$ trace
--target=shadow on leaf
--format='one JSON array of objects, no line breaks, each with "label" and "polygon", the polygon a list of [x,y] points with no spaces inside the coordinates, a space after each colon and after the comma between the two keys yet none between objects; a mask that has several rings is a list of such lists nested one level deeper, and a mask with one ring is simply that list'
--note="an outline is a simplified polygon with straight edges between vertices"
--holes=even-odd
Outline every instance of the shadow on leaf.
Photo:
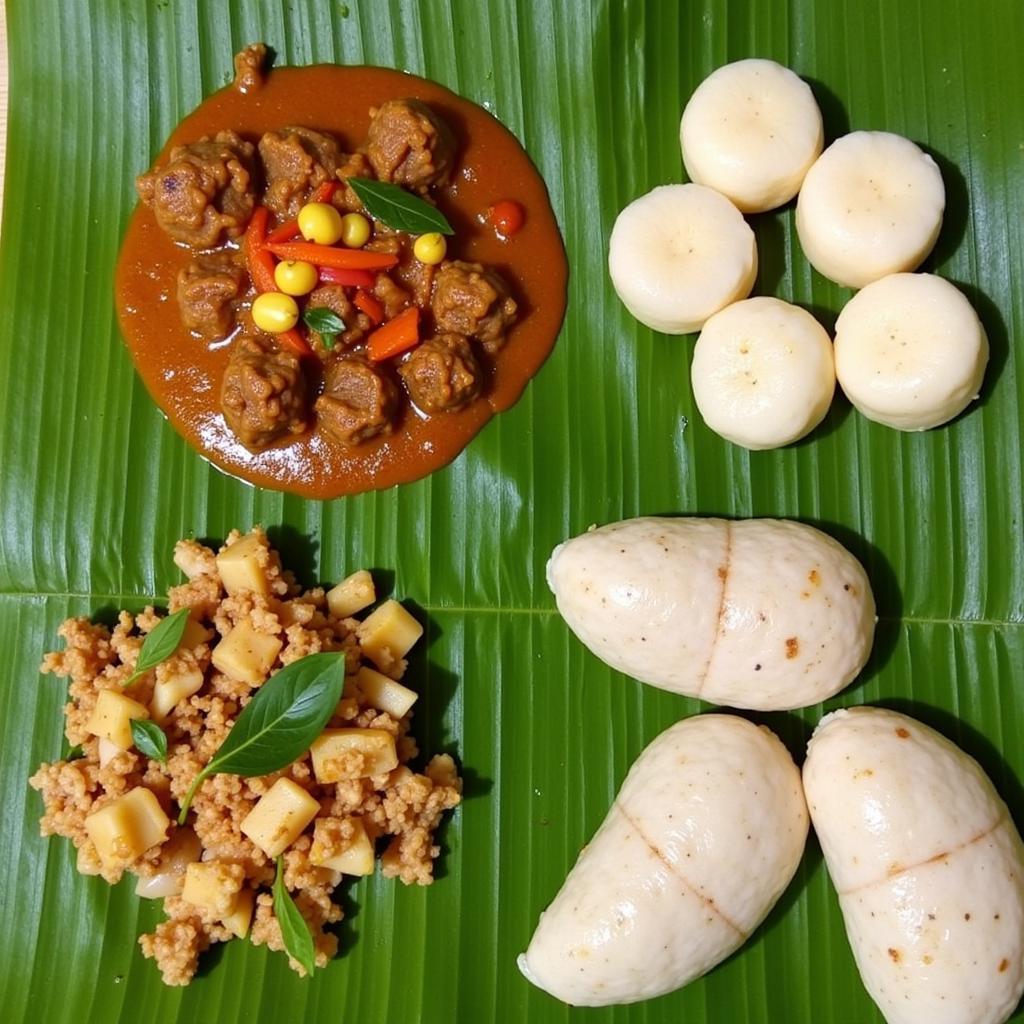
[{"label": "shadow on leaf", "polygon": [[293,573],[297,581],[305,587],[311,585],[316,578],[318,561],[317,556],[319,542],[309,535],[288,524],[281,524],[266,528],[266,533],[271,546],[280,556],[282,566]]},{"label": "shadow on leaf", "polygon": [[942,154],[921,142],[915,143],[934,160],[940,171],[945,189],[945,208],[940,232],[934,247],[920,269],[927,272],[935,272],[935,268],[954,256],[963,241],[969,218],[970,197],[967,184],[958,167]]},{"label": "shadow on leaf", "polygon": [[849,133],[850,129],[849,117],[841,100],[831,89],[819,80],[802,75],[804,81],[808,84],[817,103],[822,115],[824,134],[824,142],[826,147],[837,138]]},{"label": "shadow on leaf", "polygon": [[1009,355],[1009,338],[1005,321],[1001,312],[994,302],[976,285],[960,281],[952,281],[965,295],[975,310],[985,330],[988,339],[990,351],[989,362],[981,387],[978,401],[972,403],[951,422],[955,423],[977,407],[986,405],[992,395]]}]

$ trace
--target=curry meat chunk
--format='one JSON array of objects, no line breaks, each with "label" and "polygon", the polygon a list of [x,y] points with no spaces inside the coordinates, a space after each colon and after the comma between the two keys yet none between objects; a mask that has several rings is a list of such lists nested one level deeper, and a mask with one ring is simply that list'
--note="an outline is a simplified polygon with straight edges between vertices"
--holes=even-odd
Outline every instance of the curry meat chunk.
[{"label": "curry meat chunk", "polygon": [[378,179],[421,191],[446,182],[450,176],[454,162],[455,142],[448,125],[425,104],[415,99],[389,100],[371,111],[366,153]]},{"label": "curry meat chunk", "polygon": [[233,251],[227,251],[197,256],[179,271],[177,281],[177,296],[183,324],[190,330],[206,338],[219,338],[227,335],[236,327],[235,315],[239,301],[246,289],[246,272]]},{"label": "curry meat chunk", "polygon": [[497,272],[480,264],[455,260],[443,263],[435,278],[432,308],[438,330],[476,338],[488,354],[493,355],[504,345],[507,333],[517,318],[517,304],[510,296],[507,284]]},{"label": "curry meat chunk", "polygon": [[414,349],[399,371],[412,400],[423,412],[434,413],[461,409],[480,394],[482,384],[481,371],[467,338],[456,334],[443,334],[426,340]]},{"label": "curry meat chunk", "polygon": [[279,131],[268,131],[259,140],[259,151],[266,177],[264,204],[280,219],[288,219],[296,216],[300,208],[322,184],[335,180],[336,171],[347,159],[334,138],[326,134],[303,127],[287,127]]},{"label": "curry meat chunk", "polygon": [[[335,313],[345,325],[345,329],[337,335],[336,344],[344,348],[357,345],[364,337],[371,322],[355,308],[344,286],[334,283],[327,283],[317,287],[308,296],[306,309],[327,309]],[[329,350],[324,344],[322,336],[311,327],[309,339],[323,359]]]},{"label": "curry meat chunk", "polygon": [[198,249],[214,248],[226,238],[236,238],[242,233],[254,209],[253,161],[254,147],[229,130],[190,144],[172,148],[166,166],[155,168],[137,179],[136,188],[142,202],[153,209],[158,225],[174,240]]},{"label": "curry meat chunk", "polygon": [[281,349],[270,338],[243,336],[234,341],[228,366],[223,379],[221,398],[225,421],[242,443],[252,450],[262,450],[284,435],[301,433],[305,430],[308,418],[307,384],[298,357]]},{"label": "curry meat chunk", "polygon": [[391,378],[360,356],[348,355],[333,360],[327,367],[324,374],[324,390],[316,402],[315,407],[321,426],[338,441],[347,446],[354,446],[391,431],[398,400],[398,389]]}]

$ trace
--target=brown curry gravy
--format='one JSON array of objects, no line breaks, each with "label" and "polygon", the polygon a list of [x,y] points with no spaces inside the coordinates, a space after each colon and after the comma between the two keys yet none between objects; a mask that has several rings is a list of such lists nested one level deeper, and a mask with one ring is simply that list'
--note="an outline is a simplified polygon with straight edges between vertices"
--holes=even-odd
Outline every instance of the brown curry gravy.
[{"label": "brown curry gravy", "polygon": [[[151,395],[177,429],[199,452],[222,470],[258,485],[322,500],[417,480],[452,461],[494,414],[512,406],[551,351],[565,314],[567,271],[564,248],[543,181],[517,139],[488,112],[435,83],[385,68],[322,66],[271,70],[260,89],[246,95],[229,86],[208,98],[176,127],[154,164],[164,162],[171,147],[229,128],[255,144],[264,131],[297,124],[334,134],[348,153],[365,141],[371,108],[389,99],[413,97],[429,103],[451,126],[459,145],[451,185],[434,191],[456,234],[449,238],[449,257],[491,264],[506,277],[520,311],[503,349],[495,356],[484,394],[465,409],[422,418],[406,401],[396,419],[393,434],[348,449],[316,429],[258,454],[247,450],[225,424],[218,399],[230,343],[199,340],[181,324],[176,297],[176,277],[190,253],[172,242],[157,225],[151,211],[140,204],[132,216],[116,269],[116,299],[121,328],[136,366]],[[479,219],[495,201],[513,198],[527,211],[523,228],[506,242]]]}]

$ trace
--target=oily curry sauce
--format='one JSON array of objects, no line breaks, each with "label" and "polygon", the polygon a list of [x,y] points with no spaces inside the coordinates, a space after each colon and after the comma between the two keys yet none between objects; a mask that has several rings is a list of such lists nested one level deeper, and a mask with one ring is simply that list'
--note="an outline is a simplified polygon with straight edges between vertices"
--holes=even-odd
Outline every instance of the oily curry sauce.
[{"label": "oily curry sauce", "polygon": [[[426,102],[449,123],[459,144],[451,183],[438,191],[438,199],[456,234],[448,241],[454,258],[494,265],[509,282],[520,313],[504,347],[491,359],[484,393],[464,409],[424,417],[406,402],[391,434],[348,448],[318,429],[256,453],[245,447],[225,424],[218,399],[231,341],[208,342],[193,335],[179,321],[175,295],[177,273],[189,256],[158,227],[152,211],[141,204],[133,214],[118,263],[116,282],[117,307],[124,337],[146,387],[179,432],[217,467],[258,485],[322,499],[388,487],[422,477],[450,462],[492,416],[513,405],[552,349],[565,312],[567,270],[564,249],[542,179],[514,136],[486,111],[434,83],[386,68],[322,66],[273,70],[258,90],[245,94],[229,86],[209,98],[177,126],[157,161],[164,160],[171,148],[229,128],[254,144],[265,131],[299,124],[334,134],[346,151],[353,151],[366,137],[371,109],[390,99],[411,97]],[[492,204],[512,197],[527,211],[524,226],[511,238],[503,241],[482,218]]]}]

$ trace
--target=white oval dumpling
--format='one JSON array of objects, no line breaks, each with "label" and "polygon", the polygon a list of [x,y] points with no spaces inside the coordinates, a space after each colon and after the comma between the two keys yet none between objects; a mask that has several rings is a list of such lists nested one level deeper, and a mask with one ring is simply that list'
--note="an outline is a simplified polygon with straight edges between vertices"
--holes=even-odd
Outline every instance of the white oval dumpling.
[{"label": "white oval dumpling", "polygon": [[644,325],[671,335],[698,331],[712,314],[749,294],[757,275],[757,251],[754,233],[734,205],[717,191],[693,183],[659,186],[622,209],[615,222],[609,244],[608,266],[613,286],[628,310]]},{"label": "white oval dumpling", "polygon": [[785,710],[816,704],[843,689],[860,671],[870,654],[875,624],[875,606],[869,583],[860,563],[837,541],[810,526],[786,520],[761,519],[730,521],[721,519],[641,517],[599,527],[557,546],[549,561],[546,574],[559,610],[571,630],[595,654],[612,667],[646,683],[714,703],[758,710]]},{"label": "white oval dumpling", "polygon": [[889,1024],[1001,1024],[1010,1017],[1024,992],[1024,847],[1004,803],[979,765],[952,742],[915,719],[883,708],[859,707],[825,716],[811,738],[802,775],[809,809],[842,910],[847,931],[862,980]]},{"label": "white oval dumpling", "polygon": [[792,443],[809,433],[824,418],[832,399],[836,381],[832,343],[823,326],[803,308],[772,297],[754,297],[730,305],[707,320],[695,347],[690,373],[695,403],[708,426],[725,439],[753,450],[769,449]]},{"label": "white oval dumpling", "polygon": [[932,158],[907,138],[888,132],[856,131],[838,139],[824,151],[806,174],[797,202],[796,223],[800,243],[806,257],[821,274],[842,285],[858,289],[889,274],[915,270],[927,256],[939,236],[945,205],[945,190],[940,171]]},{"label": "white oval dumpling", "polygon": [[926,430],[947,422],[964,410],[978,396],[989,357],[989,343],[980,319],[963,293],[951,283],[935,275],[919,273],[894,274],[866,286],[842,310],[836,324],[835,358],[838,381],[852,404],[867,418],[901,430]]},{"label": "white oval dumpling", "polygon": [[635,761],[602,825],[580,855],[553,902],[543,914],[519,966],[529,981],[567,1003],[589,1007],[634,1002],[677,989],[710,970],[737,949],[761,923],[792,879],[804,848],[808,824],[799,773],[785,747],[771,731],[734,716],[710,714],[683,720],[659,735]]},{"label": "white oval dumpling", "polygon": [[702,82],[685,106],[680,125],[680,141],[684,165],[692,180],[720,191],[745,213],[768,211],[784,204],[796,195],[807,172],[822,151],[823,128],[821,112],[808,85],[792,71],[771,60],[753,58],[733,62],[717,69]]}]

